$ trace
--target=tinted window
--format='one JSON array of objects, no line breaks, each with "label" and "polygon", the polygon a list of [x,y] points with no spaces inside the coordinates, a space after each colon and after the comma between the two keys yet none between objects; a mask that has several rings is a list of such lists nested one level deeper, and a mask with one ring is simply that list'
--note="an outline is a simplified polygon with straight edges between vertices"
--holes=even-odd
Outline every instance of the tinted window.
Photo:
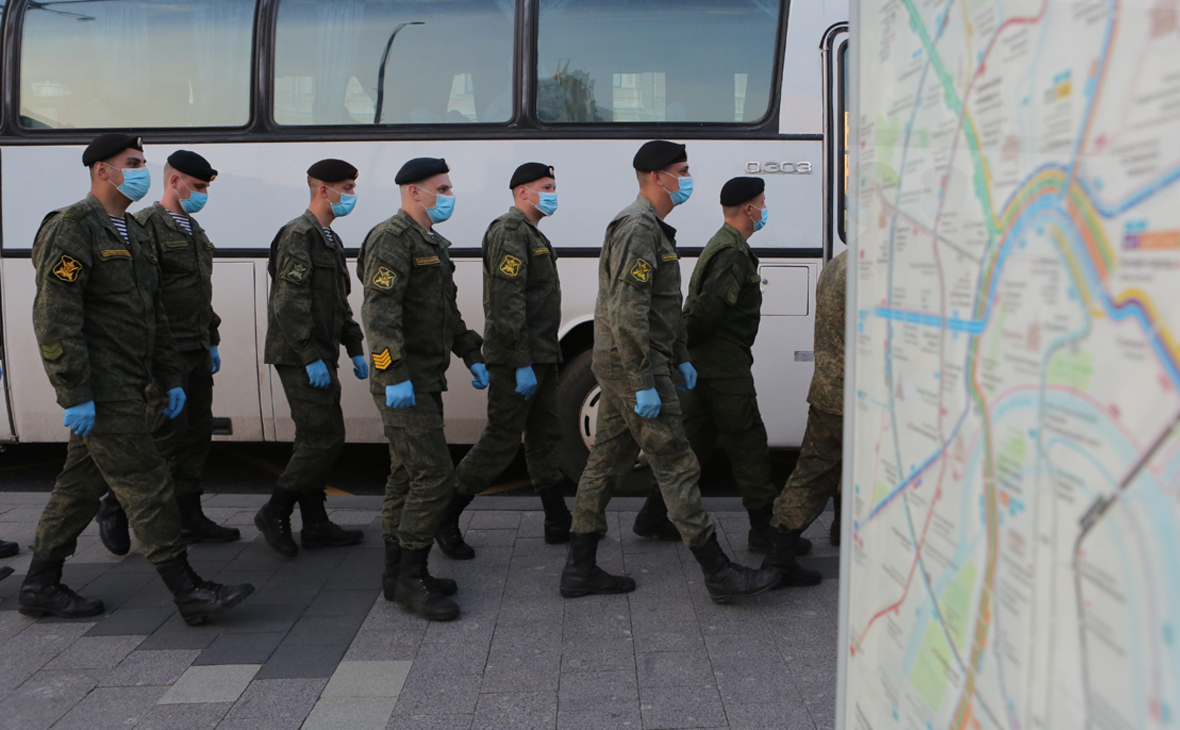
[{"label": "tinted window", "polygon": [[779,0],[540,0],[537,113],[544,122],[754,122],[765,116],[770,102],[779,9]]},{"label": "tinted window", "polygon": [[22,126],[34,128],[175,127],[243,126],[249,121],[254,0],[111,0],[107,2],[30,4],[25,15],[21,54],[21,80],[20,95]]},{"label": "tinted window", "polygon": [[[381,124],[501,123],[511,119],[513,108],[512,91],[514,0],[283,0],[279,6],[275,74],[275,120],[286,125],[374,125],[380,105]],[[378,90],[383,58],[388,48],[382,94]]]}]

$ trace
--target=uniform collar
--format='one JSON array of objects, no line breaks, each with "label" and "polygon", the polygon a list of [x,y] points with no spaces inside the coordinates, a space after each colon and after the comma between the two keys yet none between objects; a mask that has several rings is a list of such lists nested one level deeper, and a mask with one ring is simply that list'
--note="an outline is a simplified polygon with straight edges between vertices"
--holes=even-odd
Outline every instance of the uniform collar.
[{"label": "uniform collar", "polygon": [[649,217],[652,221],[656,223],[667,239],[674,247],[676,242],[675,239],[677,229],[659,218],[655,206],[647,197],[642,194],[638,194],[636,201],[633,205],[639,207],[642,215]]},{"label": "uniform collar", "polygon": [[519,208],[515,206],[511,206],[508,211],[507,215],[519,220],[528,224],[531,229],[539,231],[539,229],[525,213]]},{"label": "uniform collar", "polygon": [[[117,240],[121,241],[125,240],[123,236],[115,227],[111,219],[111,215],[93,193],[88,193],[84,201],[86,204],[99,219],[102,226],[115,236]],[[128,239],[134,237],[130,226],[128,226]],[[130,216],[125,212],[123,217],[125,221]]]},{"label": "uniform collar", "polygon": [[399,208],[396,217],[401,219],[424,240],[428,243],[432,245],[438,246],[442,245],[443,237],[436,232],[424,228],[404,209]]},{"label": "uniform collar", "polygon": [[[195,237],[195,235],[190,235],[175,219],[170,211],[163,206],[162,203],[157,201],[151,208],[154,212],[161,216],[166,226],[177,232],[189,237]],[[190,225],[194,225],[194,234],[196,230],[195,225],[195,221],[189,216]]]},{"label": "uniform collar", "polygon": [[[318,219],[313,212],[309,209],[304,212],[303,218],[310,223],[318,235],[321,241],[332,250],[336,249],[338,243],[342,248],[342,243],[339,242],[339,238],[333,229],[332,233],[336,241],[330,241],[325,234],[324,229],[325,227],[321,225]],[[331,230],[331,226],[326,227]]]},{"label": "uniform collar", "polygon": [[741,250],[745,251],[749,251],[750,247],[747,241],[735,227],[728,223],[725,223],[722,228],[722,231],[728,235]]}]

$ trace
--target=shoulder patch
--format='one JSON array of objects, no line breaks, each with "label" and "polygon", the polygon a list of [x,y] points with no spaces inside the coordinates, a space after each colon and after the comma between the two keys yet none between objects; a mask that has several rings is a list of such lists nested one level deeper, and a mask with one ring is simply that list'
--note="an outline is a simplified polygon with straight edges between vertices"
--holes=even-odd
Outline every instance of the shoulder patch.
[{"label": "shoulder patch", "polygon": [[499,271],[509,277],[515,277],[519,274],[522,263],[521,259],[510,254],[505,254],[499,266]]},{"label": "shoulder patch", "polygon": [[293,261],[282,274],[282,278],[296,284],[302,284],[306,279],[309,272],[308,265],[300,261]]},{"label": "shoulder patch", "polygon": [[397,278],[397,273],[388,267],[380,266],[377,271],[372,280],[372,284],[378,288],[387,290],[392,288]]},{"label": "shoulder patch", "polygon": [[83,265],[74,258],[67,255],[62,255],[57,264],[53,267],[52,272],[59,280],[69,283],[75,282],[78,278],[83,269]]},{"label": "shoulder patch", "polygon": [[644,258],[636,258],[634,263],[630,271],[630,276],[635,280],[641,283],[646,283],[650,280],[652,268],[650,264]]},{"label": "shoulder patch", "polygon": [[388,369],[392,364],[392,357],[388,348],[386,348],[380,353],[372,353],[372,360],[374,369],[383,371]]}]

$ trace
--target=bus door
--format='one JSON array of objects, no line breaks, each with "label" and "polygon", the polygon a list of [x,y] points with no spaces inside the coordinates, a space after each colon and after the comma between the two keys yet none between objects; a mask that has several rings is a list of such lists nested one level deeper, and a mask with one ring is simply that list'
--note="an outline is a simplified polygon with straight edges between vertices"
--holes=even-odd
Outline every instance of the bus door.
[{"label": "bus door", "polygon": [[847,188],[850,168],[848,143],[849,135],[847,68],[848,54],[848,24],[840,24],[832,28],[825,37],[823,48],[825,76],[825,193],[827,200],[825,207],[825,262],[846,249],[847,236]]},{"label": "bus door", "polygon": [[262,412],[260,406],[259,347],[256,327],[255,308],[256,265],[265,266],[265,260],[260,264],[252,260],[216,260],[214,264],[214,281],[213,306],[222,318],[219,350],[222,366],[215,378],[213,409],[213,431],[215,439],[227,439],[232,436],[237,441],[264,441]]}]

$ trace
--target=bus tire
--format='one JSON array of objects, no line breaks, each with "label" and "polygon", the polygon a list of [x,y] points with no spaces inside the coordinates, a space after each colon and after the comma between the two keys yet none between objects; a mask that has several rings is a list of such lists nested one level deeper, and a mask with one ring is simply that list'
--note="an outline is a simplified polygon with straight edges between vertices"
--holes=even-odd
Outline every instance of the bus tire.
[{"label": "bus tire", "polygon": [[592,371],[592,349],[587,349],[572,358],[560,374],[558,384],[558,414],[562,439],[562,470],[566,477],[577,484],[588,459],[590,445],[596,424],[593,423],[599,389],[596,379]]}]

